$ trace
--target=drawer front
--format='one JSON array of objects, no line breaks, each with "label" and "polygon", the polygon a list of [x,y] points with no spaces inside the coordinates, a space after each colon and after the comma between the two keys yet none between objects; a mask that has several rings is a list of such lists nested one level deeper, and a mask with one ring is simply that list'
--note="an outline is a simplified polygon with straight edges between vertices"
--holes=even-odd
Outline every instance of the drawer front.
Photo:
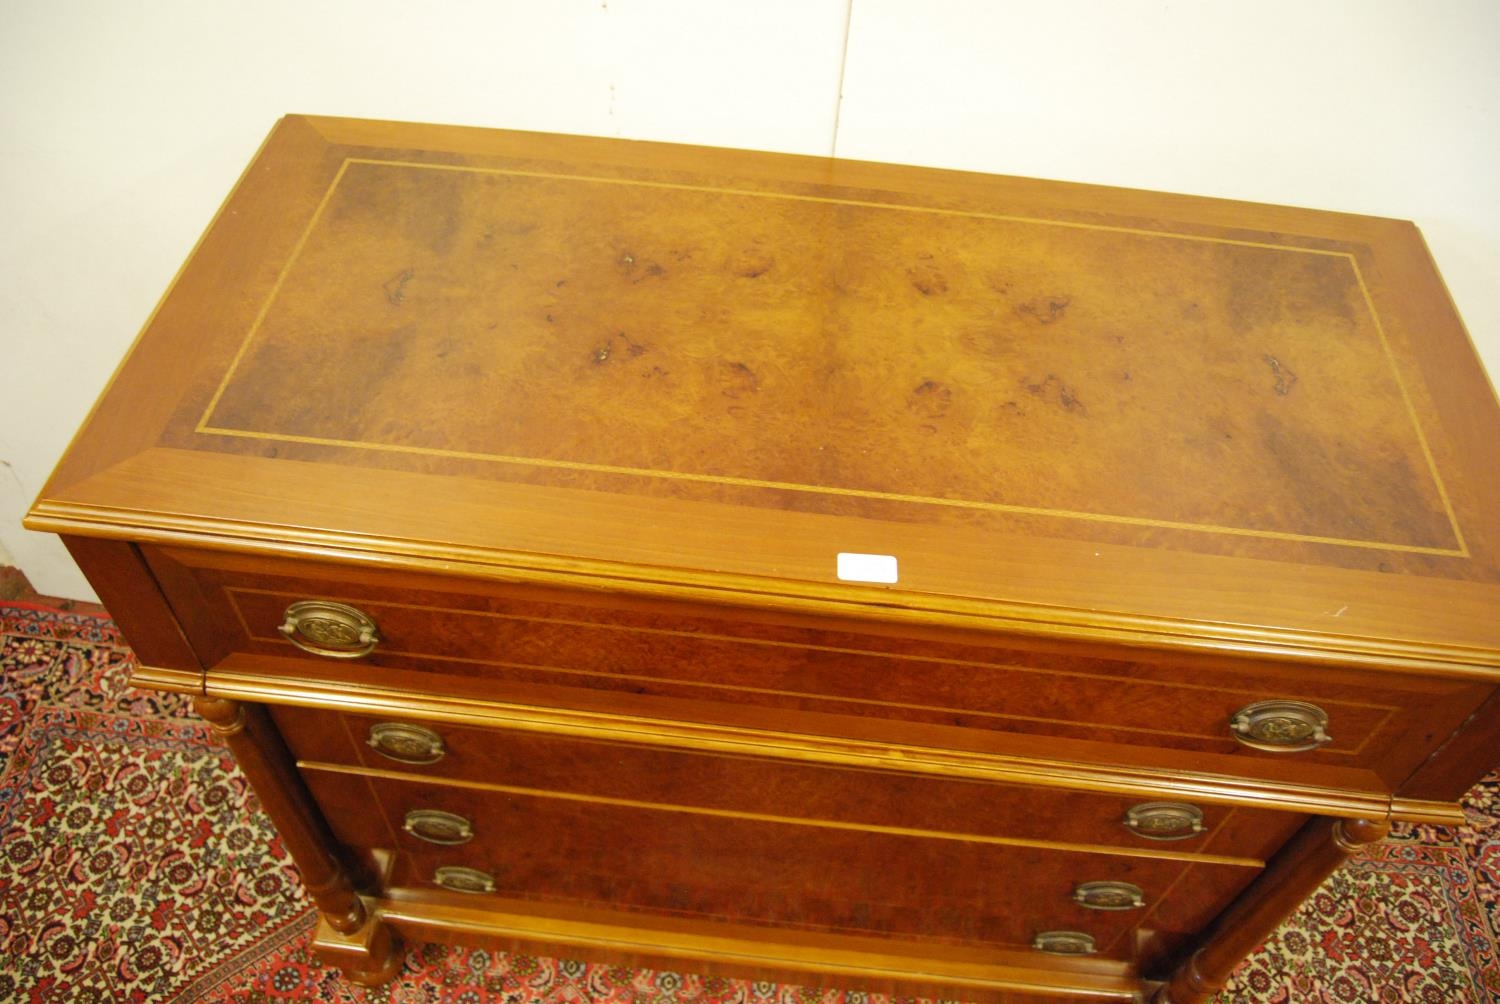
[{"label": "drawer front", "polygon": [[1187,857],[1202,855],[1262,862],[1306,820],[1299,814],[1088,793],[632,744],[388,717],[343,714],[323,709],[275,706],[270,711],[299,761],[501,785],[513,789],[678,805],[712,811],[773,813],[838,823],[1005,838],[1036,843],[1119,848],[1128,853]]},{"label": "drawer front", "polygon": [[[737,923],[974,945],[1025,947],[1042,931],[1065,930],[1088,934],[1103,955],[1130,958],[1137,928],[1177,932],[1196,931],[1260,872],[1255,868],[1041,848],[961,838],[948,839],[748,814],[707,813],[678,807],[542,793],[522,793],[307,767],[303,774],[342,842],[386,864],[384,889],[388,894],[472,903],[485,895]],[[1081,885],[1123,882],[1140,889],[1143,905],[1121,909],[1086,908],[1073,900]],[[424,811],[462,820],[468,836],[459,843],[435,843],[407,832]],[[466,891],[445,889],[455,870]]]},{"label": "drawer front", "polygon": [[[348,673],[342,659],[308,654],[282,632],[290,606],[310,598],[348,604],[368,615],[379,637],[369,653],[358,657],[362,679],[439,689],[454,680],[585,690],[626,700],[705,701],[793,716],[811,713],[1158,749],[1194,754],[1296,759],[1317,765],[1372,768],[1390,785],[1404,778],[1489,694],[1490,687],[1461,681],[1123,650],[1023,647],[1022,641],[913,628],[914,636],[876,625],[813,623],[787,616],[443,580],[261,562],[270,570],[256,571],[218,555],[230,568],[185,564],[206,559],[202,553],[154,552],[151,561],[178,608],[200,612],[185,626],[209,666],[228,655],[295,657],[299,674]],[[1328,743],[1291,753],[1256,749],[1237,740],[1230,725],[1239,712],[1275,699],[1309,703],[1326,714]]]}]

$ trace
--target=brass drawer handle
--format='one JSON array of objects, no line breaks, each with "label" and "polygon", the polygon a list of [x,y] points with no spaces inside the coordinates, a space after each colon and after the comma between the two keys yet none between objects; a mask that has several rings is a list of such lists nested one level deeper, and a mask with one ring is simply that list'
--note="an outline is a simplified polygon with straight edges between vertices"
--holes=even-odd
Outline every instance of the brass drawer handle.
[{"label": "brass drawer handle", "polygon": [[1203,812],[1195,806],[1185,803],[1163,802],[1149,802],[1133,806],[1125,814],[1123,825],[1136,835],[1146,839],[1161,841],[1172,841],[1190,839],[1204,831]]},{"label": "brass drawer handle", "polygon": [[1139,908],[1145,905],[1144,891],[1133,884],[1120,881],[1100,881],[1081,884],[1075,888],[1072,898],[1074,902],[1088,909],[1112,911],[1121,911]]},{"label": "brass drawer handle", "polygon": [[403,829],[414,837],[433,844],[448,845],[462,844],[472,840],[475,834],[471,821],[463,816],[440,810],[411,810],[404,816]]},{"label": "brass drawer handle", "polygon": [[473,894],[491,893],[495,891],[496,885],[492,876],[487,873],[471,868],[459,866],[444,866],[436,869],[433,882],[442,887],[452,891]]},{"label": "brass drawer handle", "polygon": [[1244,745],[1263,750],[1278,752],[1296,752],[1314,749],[1332,741],[1327,733],[1328,717],[1322,709],[1309,703],[1287,700],[1272,700],[1253,703],[1242,708],[1231,719],[1230,725],[1233,736]]},{"label": "brass drawer handle", "polygon": [[352,606],[325,600],[305,600],[292,603],[285,611],[284,621],[277,629],[300,649],[319,656],[342,659],[355,659],[370,654],[380,640],[376,624],[369,616]]},{"label": "brass drawer handle", "polygon": [[1085,933],[1070,931],[1049,931],[1039,933],[1035,936],[1032,946],[1035,950],[1051,954],[1078,956],[1096,954],[1095,938]]},{"label": "brass drawer handle", "polygon": [[433,730],[417,725],[405,723],[381,723],[370,726],[367,744],[389,759],[408,764],[430,764],[442,759],[446,753],[446,748],[440,735]]}]

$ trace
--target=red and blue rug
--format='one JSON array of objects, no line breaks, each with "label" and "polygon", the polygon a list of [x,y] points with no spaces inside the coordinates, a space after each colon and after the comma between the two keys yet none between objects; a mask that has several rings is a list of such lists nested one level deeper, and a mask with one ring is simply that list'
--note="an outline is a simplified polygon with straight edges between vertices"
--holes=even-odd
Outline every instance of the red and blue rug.
[{"label": "red and blue rug", "polygon": [[[317,963],[305,950],[314,919],[293,867],[228,753],[180,697],[133,691],[125,684],[132,657],[109,619],[22,603],[0,603],[0,1001],[75,1002],[259,1002],[296,1000],[438,1004],[607,1002],[611,1004],[880,1004],[874,995],[647,971],[514,954],[426,945],[409,952],[404,972],[388,986],[366,991]],[[1498,773],[1474,790],[1466,803],[1471,825],[1463,831],[1409,825],[1344,867],[1271,940],[1241,966],[1220,1003],[1500,1002],[1500,777]]]}]

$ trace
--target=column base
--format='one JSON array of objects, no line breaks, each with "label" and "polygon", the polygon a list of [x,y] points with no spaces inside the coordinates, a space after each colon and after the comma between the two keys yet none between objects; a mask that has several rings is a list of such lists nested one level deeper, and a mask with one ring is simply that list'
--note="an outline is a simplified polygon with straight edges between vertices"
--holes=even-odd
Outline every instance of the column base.
[{"label": "column base", "polygon": [[400,939],[375,912],[367,912],[366,922],[354,932],[340,933],[321,914],[311,944],[314,953],[325,963],[341,969],[349,980],[367,986],[378,986],[391,980],[402,968],[405,951]]}]

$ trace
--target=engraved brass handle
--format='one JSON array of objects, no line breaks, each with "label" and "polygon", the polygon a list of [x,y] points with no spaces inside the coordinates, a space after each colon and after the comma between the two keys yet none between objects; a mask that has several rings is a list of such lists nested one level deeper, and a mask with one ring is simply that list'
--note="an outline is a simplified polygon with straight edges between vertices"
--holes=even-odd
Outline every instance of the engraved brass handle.
[{"label": "engraved brass handle", "polygon": [[458,892],[474,894],[493,893],[496,887],[493,877],[487,873],[475,869],[459,866],[444,866],[436,869],[433,882],[446,889]]},{"label": "engraved brass handle", "polygon": [[1258,749],[1277,752],[1296,752],[1314,749],[1332,741],[1327,733],[1328,717],[1322,709],[1309,703],[1287,700],[1273,700],[1253,703],[1242,708],[1231,719],[1230,726],[1233,736],[1242,744]]},{"label": "engraved brass handle", "polygon": [[440,810],[411,810],[404,816],[403,829],[414,837],[433,844],[448,845],[462,844],[472,840],[475,834],[471,821],[463,816]]},{"label": "engraved brass handle", "polygon": [[359,658],[370,653],[380,640],[375,622],[367,615],[352,606],[325,600],[307,600],[292,603],[285,611],[284,621],[278,628],[291,642],[309,653],[330,658],[349,659]]},{"label": "engraved brass handle", "polygon": [[367,744],[389,759],[408,764],[430,764],[442,759],[447,752],[440,735],[433,730],[417,725],[405,723],[380,723],[371,726]]},{"label": "engraved brass handle", "polygon": [[1100,881],[1084,883],[1076,887],[1072,897],[1074,902],[1088,909],[1112,911],[1119,911],[1135,909],[1145,905],[1144,891],[1131,883],[1119,881]]},{"label": "engraved brass handle", "polygon": [[1172,841],[1189,839],[1204,831],[1203,812],[1191,804],[1168,802],[1150,802],[1134,805],[1126,813],[1122,824],[1138,836],[1147,839],[1161,841]]},{"label": "engraved brass handle", "polygon": [[1096,952],[1095,939],[1086,933],[1070,931],[1049,931],[1038,933],[1034,938],[1032,947],[1041,952],[1060,955],[1090,955]]}]

